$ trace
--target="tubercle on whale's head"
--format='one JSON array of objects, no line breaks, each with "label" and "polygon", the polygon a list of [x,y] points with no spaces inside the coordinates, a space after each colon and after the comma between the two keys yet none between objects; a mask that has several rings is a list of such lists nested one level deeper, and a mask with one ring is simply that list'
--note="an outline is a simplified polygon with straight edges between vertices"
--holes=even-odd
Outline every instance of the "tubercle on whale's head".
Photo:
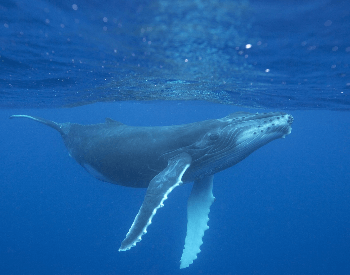
[{"label": "tubercle on whale's head", "polygon": [[217,126],[206,134],[204,138],[200,139],[195,145],[192,152],[193,160],[192,166],[196,167],[193,176],[195,178],[204,175],[211,175],[230,167],[243,160],[256,150],[270,142],[279,138],[283,138],[291,132],[291,125],[293,122],[293,117],[288,114],[279,112],[271,113],[254,114],[248,113],[234,113],[218,120]]},{"label": "tubercle on whale's head", "polygon": [[[280,112],[272,112],[268,113],[246,114],[239,116],[236,114],[229,123],[226,127],[227,134],[235,137],[232,140],[231,150],[234,150],[235,158],[239,161],[244,158],[257,149],[274,140],[279,138],[283,138],[287,135],[291,133],[291,125],[293,122],[293,117],[288,114]],[[230,116],[225,118],[231,119]]]},{"label": "tubercle on whale's head", "polygon": [[223,169],[236,164],[248,156],[257,149],[278,138],[283,138],[291,132],[291,125],[293,122],[293,117],[288,114],[280,112],[272,112],[270,113],[258,113],[254,114],[248,113],[234,113],[220,120],[225,123],[224,124],[220,131],[220,138],[216,148],[211,152],[221,152],[214,157]]},{"label": "tubercle on whale's head", "polygon": [[[237,124],[232,120],[232,127],[236,128],[240,133],[239,135],[241,139],[253,138],[255,136],[261,139],[265,139],[268,142],[274,139],[279,138],[283,138],[287,135],[291,133],[291,125],[294,119],[291,115],[285,113],[279,112],[272,112],[270,113],[252,114],[248,116],[241,116]],[[240,139],[238,139],[236,143],[240,143]]]}]

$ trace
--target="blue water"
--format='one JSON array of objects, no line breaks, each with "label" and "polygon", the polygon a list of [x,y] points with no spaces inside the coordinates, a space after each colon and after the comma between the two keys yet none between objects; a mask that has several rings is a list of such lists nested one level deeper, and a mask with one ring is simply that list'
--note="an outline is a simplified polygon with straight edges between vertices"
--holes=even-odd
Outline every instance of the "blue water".
[{"label": "blue water", "polygon": [[[350,120],[349,111],[350,5],[347,1],[97,1],[4,1],[0,1],[0,157],[0,274],[350,274]],[[58,133],[47,127],[29,120],[8,120],[11,114],[27,114],[47,118],[58,122],[99,123],[110,117],[129,125],[144,126],[180,124],[221,117],[236,111],[261,111],[284,110],[294,116],[292,133],[261,148],[239,164],[214,176],[214,193],[216,200],[210,211],[209,229],[205,234],[198,259],[187,269],[179,270],[179,263],[186,233],[186,203],[191,190],[191,184],[176,188],[154,218],[141,242],[128,252],[118,252],[119,246],[129,229],[144,197],[145,189],[133,189],[101,182],[92,177],[70,157]]]},{"label": "blue water", "polygon": [[0,58],[1,62],[0,83],[1,107],[22,108],[37,108],[73,106],[102,101],[147,100],[161,99],[174,100],[203,100],[239,106],[260,108],[349,110],[350,103],[349,92],[350,37],[348,33],[350,26],[350,10],[348,1],[337,1],[323,0],[305,1],[209,0],[183,1],[179,0],[83,1],[25,1],[3,0],[0,4]]}]

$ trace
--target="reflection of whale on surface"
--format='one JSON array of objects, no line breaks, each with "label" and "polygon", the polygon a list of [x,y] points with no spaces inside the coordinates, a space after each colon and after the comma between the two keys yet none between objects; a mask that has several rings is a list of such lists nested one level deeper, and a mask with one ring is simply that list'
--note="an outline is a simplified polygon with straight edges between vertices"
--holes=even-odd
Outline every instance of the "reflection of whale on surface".
[{"label": "reflection of whale on surface", "polygon": [[146,230],[158,208],[163,206],[164,201],[172,190],[184,182],[195,181],[188,202],[188,220],[185,246],[181,260],[181,268],[188,267],[199,254],[204,232],[207,228],[209,209],[214,199],[212,192],[213,173],[214,174],[236,164],[257,149],[275,139],[284,137],[291,132],[292,116],[284,113],[273,113],[253,114],[241,112],[231,114],[223,118],[182,125],[161,127],[132,127],[107,118],[105,123],[92,125],[82,125],[71,123],[57,123],[40,118],[24,115],[15,115],[11,117],[23,117],[33,119],[49,126],[60,132],[71,156],[90,173],[101,180],[130,187],[147,187],[147,191],[142,205],[136,217],[119,250],[124,252],[137,244]]}]

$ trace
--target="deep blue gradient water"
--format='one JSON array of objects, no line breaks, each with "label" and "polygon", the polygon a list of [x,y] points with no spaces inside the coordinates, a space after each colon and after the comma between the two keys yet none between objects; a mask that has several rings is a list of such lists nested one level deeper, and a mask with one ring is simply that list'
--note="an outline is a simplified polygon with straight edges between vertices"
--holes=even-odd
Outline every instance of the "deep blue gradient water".
[{"label": "deep blue gradient water", "polygon": [[201,252],[197,260],[187,269],[179,271],[179,263],[186,232],[186,208],[191,184],[176,188],[165,202],[165,207],[159,210],[142,241],[128,252],[118,252],[119,245],[127,232],[143,200],[145,190],[128,188],[101,182],[93,178],[69,156],[60,136],[56,131],[35,122],[26,120],[9,120],[8,116],[14,113],[28,113],[57,121],[72,121],[87,124],[101,122],[107,117],[112,117],[131,125],[161,125],[180,124],[212,118],[218,118],[240,109],[230,106],[188,102],[158,102],[154,103],[104,103],[69,109],[40,110],[36,109],[1,111],[1,170],[0,216],[1,222],[0,255],[0,274],[348,274],[350,267],[350,173],[349,116],[343,112],[320,111],[292,111],[295,120],[291,134],[284,139],[276,140],[255,152],[239,164],[214,176],[214,194],[217,201],[211,206],[209,229],[205,234]]},{"label": "deep blue gradient water", "polygon": [[[1,0],[0,5],[0,229],[0,274],[283,274],[350,274],[350,120],[349,111],[350,5],[347,1],[119,1],[15,1]],[[209,215],[209,228],[206,232],[198,259],[187,269],[179,270],[179,263],[186,233],[186,207],[192,184],[176,187],[154,218],[141,242],[128,252],[118,252],[119,245],[128,231],[143,200],[146,189],[134,189],[101,182],[92,177],[69,156],[59,134],[50,128],[29,120],[8,120],[9,115],[28,114],[60,122],[74,122],[84,124],[101,123],[107,116],[129,125],[148,126],[180,124],[221,117],[237,111],[263,112],[284,110],[294,116],[292,133],[261,148],[239,164],[214,176],[214,193],[216,198]]]}]

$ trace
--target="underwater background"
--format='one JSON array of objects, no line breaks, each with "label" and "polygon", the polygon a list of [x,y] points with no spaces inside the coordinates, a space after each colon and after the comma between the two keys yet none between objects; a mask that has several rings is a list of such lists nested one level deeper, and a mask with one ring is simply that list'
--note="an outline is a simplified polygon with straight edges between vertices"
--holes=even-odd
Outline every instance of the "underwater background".
[{"label": "underwater background", "polygon": [[[22,1],[0,0],[0,274],[350,274],[350,70],[350,3],[346,1],[214,1],[210,0],[88,1]],[[191,266],[180,271],[179,264],[186,233],[186,206],[192,183],[175,189],[158,212],[139,244],[128,252],[118,252],[119,245],[128,231],[141,204],[146,190],[129,188],[98,181],[90,175],[69,156],[59,134],[51,129],[33,121],[7,119],[14,114],[27,114],[61,122],[88,124],[104,122],[106,116],[133,126],[165,126],[223,117],[235,111],[263,112],[283,111],[293,115],[292,133],[261,148],[239,164],[215,175],[213,192],[216,199],[210,210],[209,230],[205,232],[200,254]]]}]

